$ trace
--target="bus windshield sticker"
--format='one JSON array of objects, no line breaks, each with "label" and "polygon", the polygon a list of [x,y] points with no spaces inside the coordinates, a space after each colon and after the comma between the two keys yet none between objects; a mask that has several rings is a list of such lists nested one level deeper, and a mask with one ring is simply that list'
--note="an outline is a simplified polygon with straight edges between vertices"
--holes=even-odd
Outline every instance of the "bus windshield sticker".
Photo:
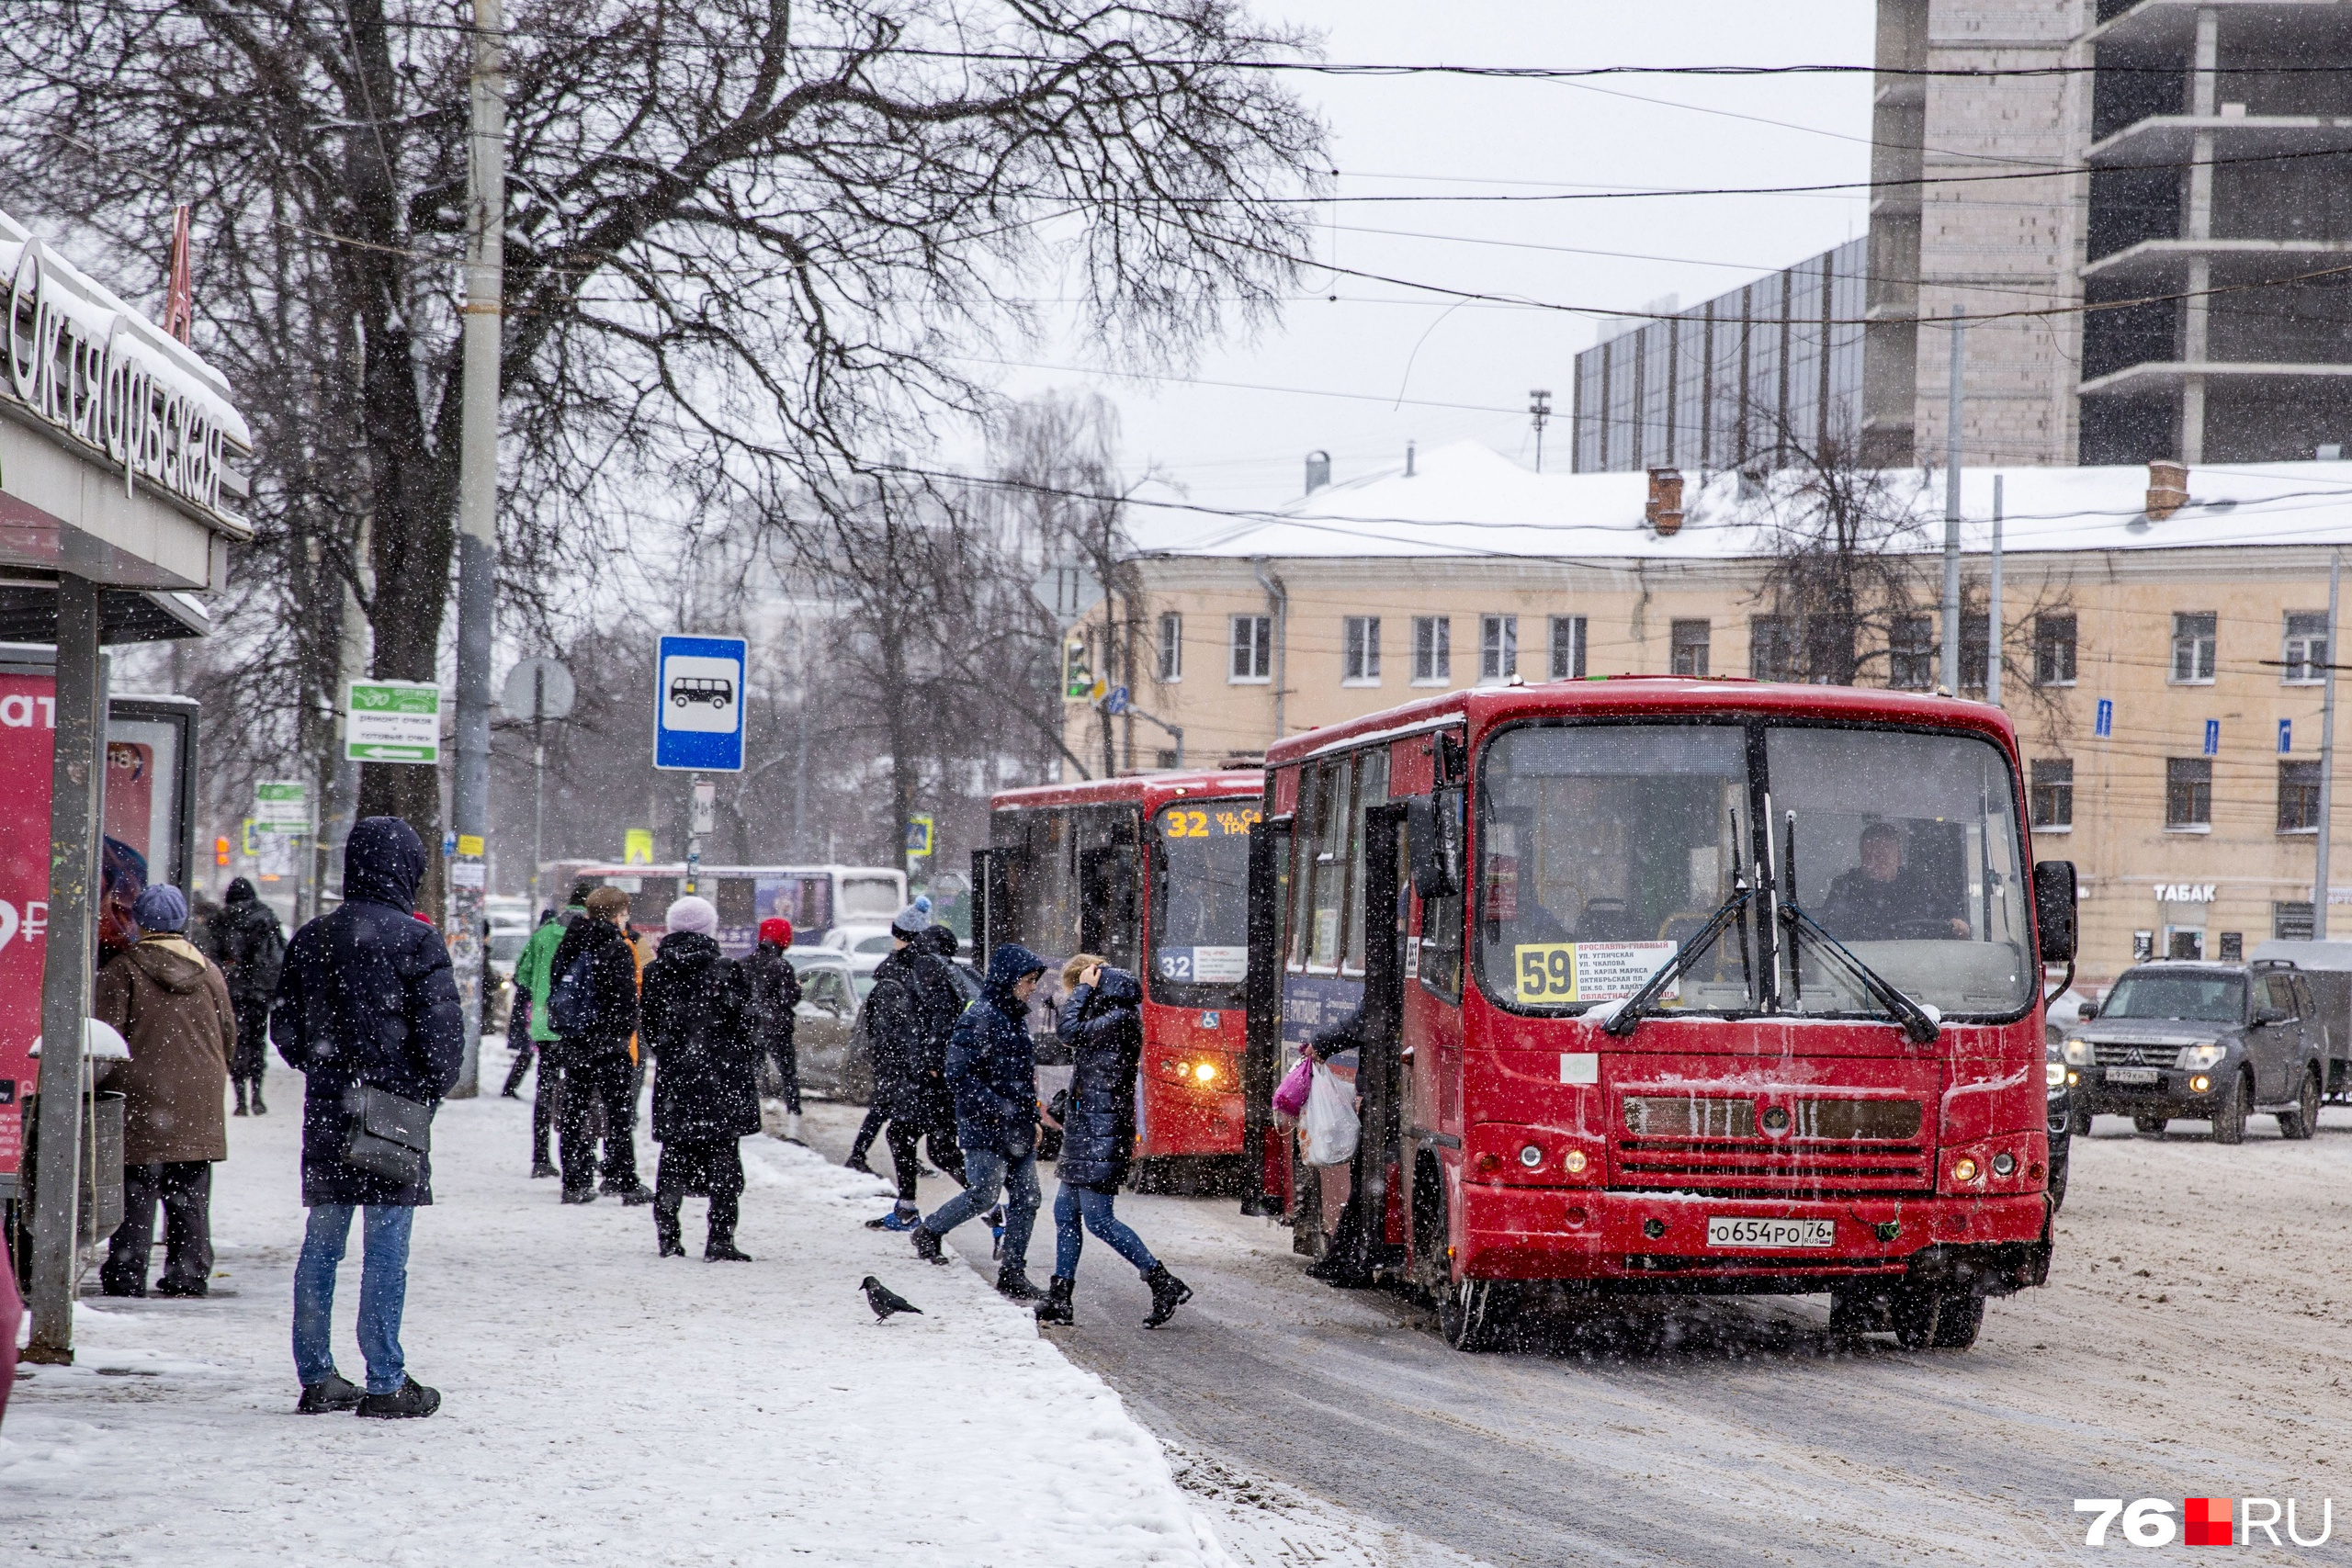
[{"label": "bus windshield sticker", "polygon": [[[1674,942],[1607,942],[1518,944],[1513,951],[1517,1000],[1524,1005],[1618,1001],[1635,993],[1679,949]],[[1679,982],[1668,987],[1661,1000],[1679,1000]]]},{"label": "bus windshield sticker", "polygon": [[1243,981],[1247,976],[1248,946],[1195,945],[1191,948],[1191,980],[1203,983],[1232,983]]}]

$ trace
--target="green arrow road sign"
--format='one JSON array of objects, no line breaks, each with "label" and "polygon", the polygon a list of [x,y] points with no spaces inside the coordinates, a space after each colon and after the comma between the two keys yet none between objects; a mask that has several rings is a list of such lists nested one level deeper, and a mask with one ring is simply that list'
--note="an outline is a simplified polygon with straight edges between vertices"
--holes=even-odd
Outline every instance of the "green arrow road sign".
[{"label": "green arrow road sign", "polygon": [[345,754],[348,760],[436,765],[439,757],[441,691],[430,682],[379,681],[351,683],[347,704]]}]

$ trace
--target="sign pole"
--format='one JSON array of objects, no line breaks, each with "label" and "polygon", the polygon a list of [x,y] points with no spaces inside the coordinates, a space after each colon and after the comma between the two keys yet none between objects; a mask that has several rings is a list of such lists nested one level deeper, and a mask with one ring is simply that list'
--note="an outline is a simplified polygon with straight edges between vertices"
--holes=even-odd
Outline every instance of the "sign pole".
[{"label": "sign pole", "polygon": [[541,867],[544,858],[544,806],[546,681],[543,667],[533,671],[534,821],[533,855],[529,876],[530,902],[529,921],[535,926],[541,906]]},{"label": "sign pole", "polygon": [[2333,800],[2334,745],[2337,655],[2336,631],[2342,557],[2338,551],[2331,556],[2323,714],[2315,874],[2313,893],[2312,938],[2319,941],[2328,940]]}]

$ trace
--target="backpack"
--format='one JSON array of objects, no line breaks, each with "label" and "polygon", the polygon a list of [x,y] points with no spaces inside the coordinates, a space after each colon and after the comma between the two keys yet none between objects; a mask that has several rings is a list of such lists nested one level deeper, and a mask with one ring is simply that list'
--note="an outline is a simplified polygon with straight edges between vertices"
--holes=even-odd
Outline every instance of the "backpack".
[{"label": "backpack", "polygon": [[548,1002],[549,1022],[560,1037],[571,1038],[587,1034],[594,1027],[599,1011],[592,966],[593,952],[582,952],[554,987]]}]

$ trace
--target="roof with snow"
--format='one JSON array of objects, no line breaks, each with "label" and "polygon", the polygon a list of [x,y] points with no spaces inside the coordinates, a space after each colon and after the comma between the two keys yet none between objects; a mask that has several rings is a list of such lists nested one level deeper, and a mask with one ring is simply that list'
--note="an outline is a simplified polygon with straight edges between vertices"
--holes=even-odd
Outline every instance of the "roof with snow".
[{"label": "roof with snow", "polygon": [[[1248,558],[1485,557],[1672,561],[1744,558],[1765,555],[1772,518],[1794,521],[1801,508],[1787,473],[1759,483],[1735,471],[1686,475],[1684,525],[1663,537],[1643,521],[1649,483],[1644,473],[1537,474],[1476,442],[1464,441],[1423,452],[1409,477],[1400,467],[1326,486],[1277,508],[1253,511],[1138,499],[1130,505],[1129,529],[1138,554]],[[2145,513],[2150,470],[2143,467],[1969,468],[1962,474],[1962,547],[1978,552],[1989,547],[1996,475],[2001,479],[2004,552],[2055,552],[2352,544],[2352,461],[2198,467],[2188,472],[2189,502],[2159,522]],[[1881,475],[1885,501],[1917,520],[1911,547],[1941,548],[1944,475],[1904,468]]]}]

